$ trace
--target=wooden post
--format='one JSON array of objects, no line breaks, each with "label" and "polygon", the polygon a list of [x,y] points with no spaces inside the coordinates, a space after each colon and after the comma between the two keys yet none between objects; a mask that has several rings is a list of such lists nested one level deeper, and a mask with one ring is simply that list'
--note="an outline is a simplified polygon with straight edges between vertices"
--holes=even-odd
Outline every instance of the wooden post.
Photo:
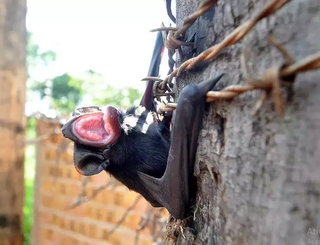
[{"label": "wooden post", "polygon": [[0,188],[0,245],[20,245],[23,243],[22,220],[22,213],[24,190],[24,153],[26,122],[25,112],[24,114],[26,91],[26,28],[25,24],[26,12],[26,0],[0,0]]},{"label": "wooden post", "polygon": [[[183,230],[176,244],[182,245],[193,244],[320,244],[320,103],[320,70],[298,74],[293,85],[294,95],[290,98],[288,90],[284,89],[285,101],[285,118],[280,118],[274,108],[272,97],[268,99],[257,116],[253,114],[254,106],[261,96],[261,91],[251,91],[231,100],[219,100],[212,102],[200,135],[195,171],[198,181],[198,194],[190,229]],[[268,36],[272,35],[278,43],[284,46],[295,59],[299,60],[320,51],[320,0],[291,0],[274,14],[262,20],[238,43],[226,48],[205,66],[199,67],[195,70],[184,73],[177,79],[177,88],[179,92],[187,84],[200,82],[222,71],[225,75],[216,88],[245,83],[240,68],[240,56],[245,48],[248,52],[249,75],[258,79],[268,68],[282,64],[284,57],[277,49],[268,42]],[[211,15],[202,16],[188,31],[189,37],[196,33],[198,53],[220,42],[239,26],[257,15],[269,0],[245,0],[241,1],[227,0],[218,0],[213,19]],[[187,16],[195,12],[202,0],[177,0],[177,23],[179,28]],[[181,64],[186,57],[192,57],[191,48],[183,48],[184,58],[177,63]]]}]

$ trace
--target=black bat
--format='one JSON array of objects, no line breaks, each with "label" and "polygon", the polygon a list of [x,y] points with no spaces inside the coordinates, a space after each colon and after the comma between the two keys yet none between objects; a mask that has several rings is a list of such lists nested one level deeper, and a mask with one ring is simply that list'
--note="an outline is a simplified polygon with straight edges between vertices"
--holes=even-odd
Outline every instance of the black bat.
[{"label": "black bat", "polygon": [[[131,108],[125,112],[111,106],[101,108],[96,106],[82,107],[73,112],[73,118],[62,127],[63,136],[75,142],[74,147],[74,163],[78,172],[84,175],[92,175],[97,174],[104,170],[108,172],[130,189],[139,193],[155,207],[166,207],[175,218],[184,218],[188,213],[195,197],[196,187],[196,182],[193,172],[198,136],[200,129],[205,106],[205,99],[207,91],[211,90],[222,75],[218,75],[217,77],[201,84],[187,86],[182,92],[179,98],[174,122],[170,133],[171,113],[166,113],[161,121],[153,116],[155,109],[153,97],[153,89],[154,81],[149,81],[144,95],[139,106]],[[157,36],[149,70],[148,76],[158,76],[161,57],[164,47],[161,32]]]},{"label": "black bat", "polygon": [[62,127],[63,136],[70,139],[74,142],[74,164],[79,173],[87,176],[97,174],[104,170],[108,172],[130,189],[139,193],[155,207],[164,207],[176,218],[180,219],[186,217],[194,200],[196,191],[196,180],[193,174],[195,157],[197,148],[198,135],[201,128],[206,104],[206,93],[213,89],[214,85],[219,81],[223,73],[214,78],[196,85],[188,85],[182,91],[178,99],[174,122],[172,126],[170,140],[170,121],[165,116],[163,120],[155,119],[152,112],[141,106],[131,108],[124,112],[112,106],[101,107],[84,107],[75,111],[72,118]]}]

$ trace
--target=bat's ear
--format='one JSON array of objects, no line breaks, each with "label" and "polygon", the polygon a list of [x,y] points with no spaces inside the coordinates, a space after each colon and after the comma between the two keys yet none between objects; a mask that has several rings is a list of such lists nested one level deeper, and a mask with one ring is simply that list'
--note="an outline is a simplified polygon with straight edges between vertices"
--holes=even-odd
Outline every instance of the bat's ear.
[{"label": "bat's ear", "polygon": [[106,169],[109,164],[109,159],[105,158],[99,151],[91,147],[75,143],[74,146],[74,165],[77,171],[81,174],[87,176],[89,176],[97,174]]}]

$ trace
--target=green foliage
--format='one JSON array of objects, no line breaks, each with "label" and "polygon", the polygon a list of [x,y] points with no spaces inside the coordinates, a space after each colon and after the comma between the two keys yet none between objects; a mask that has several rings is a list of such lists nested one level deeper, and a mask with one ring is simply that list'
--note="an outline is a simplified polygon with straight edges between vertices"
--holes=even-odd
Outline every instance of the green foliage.
[{"label": "green foliage", "polygon": [[76,106],[79,102],[82,97],[83,93],[83,91],[81,87],[82,83],[82,81],[78,79],[76,79],[72,77],[68,74],[63,74],[63,75],[56,77],[52,80],[52,97],[54,106],[62,112],[66,113],[74,110]]},{"label": "green foliage", "polygon": [[24,182],[25,194],[23,212],[23,221],[24,245],[30,245],[31,232],[32,224],[33,212],[34,182],[35,157],[35,146],[33,145],[27,147],[25,157],[25,171]]},{"label": "green foliage", "polygon": [[124,108],[127,108],[139,102],[142,96],[139,90],[132,88],[128,87],[122,88],[114,88],[110,86],[105,90],[100,92],[93,100],[93,104],[100,105],[111,105]]},{"label": "green foliage", "polygon": [[67,113],[74,110],[76,106],[82,98],[83,92],[82,86],[83,80],[77,79],[66,73],[64,75],[58,76],[54,78],[50,81],[39,83],[35,83],[31,88],[32,90],[38,92],[42,100],[45,96],[50,96],[52,100],[52,106],[58,110],[62,113]]},{"label": "green foliage", "polygon": [[43,65],[45,66],[49,65],[52,62],[56,60],[56,53],[52,51],[47,51],[41,52],[40,49],[39,45],[34,42],[32,33],[31,32],[27,32],[27,69],[29,74],[30,69]]},{"label": "green foliage", "polygon": [[[35,161],[35,146],[33,145],[26,146],[25,157],[24,186],[25,190],[24,195],[23,220],[24,245],[31,245],[31,232],[33,213],[33,197],[34,189]],[[27,140],[35,139],[36,133],[35,126],[36,122],[35,118],[28,118],[27,125]]]}]

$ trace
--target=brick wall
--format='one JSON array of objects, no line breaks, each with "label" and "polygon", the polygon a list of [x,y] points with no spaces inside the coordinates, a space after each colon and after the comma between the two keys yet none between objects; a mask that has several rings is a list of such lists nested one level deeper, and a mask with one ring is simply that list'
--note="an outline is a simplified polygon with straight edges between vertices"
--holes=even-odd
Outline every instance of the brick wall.
[{"label": "brick wall", "polygon": [[[118,185],[115,189],[108,188],[104,190],[92,200],[73,209],[66,208],[78,197],[83,178],[74,168],[72,160],[72,150],[64,151],[61,155],[57,149],[63,140],[63,136],[59,135],[53,135],[37,144],[37,164],[35,184],[34,219],[32,241],[32,245],[60,244],[75,245],[95,244],[129,245],[134,244],[136,233],[135,231],[142,215],[151,207],[142,197],[114,234],[107,234],[121,218],[128,208],[137,199],[137,194],[130,191],[122,185]],[[95,189],[103,184],[107,183],[110,177],[107,173],[103,172],[98,175],[90,177],[86,190],[86,195],[90,196]],[[37,125],[37,136],[44,135],[59,127],[57,123],[38,120]],[[144,245],[152,244],[152,233],[151,229],[144,229],[139,236],[139,244]],[[167,215],[166,210],[159,213],[164,217]],[[57,166],[57,156],[60,156],[59,166]]]}]

